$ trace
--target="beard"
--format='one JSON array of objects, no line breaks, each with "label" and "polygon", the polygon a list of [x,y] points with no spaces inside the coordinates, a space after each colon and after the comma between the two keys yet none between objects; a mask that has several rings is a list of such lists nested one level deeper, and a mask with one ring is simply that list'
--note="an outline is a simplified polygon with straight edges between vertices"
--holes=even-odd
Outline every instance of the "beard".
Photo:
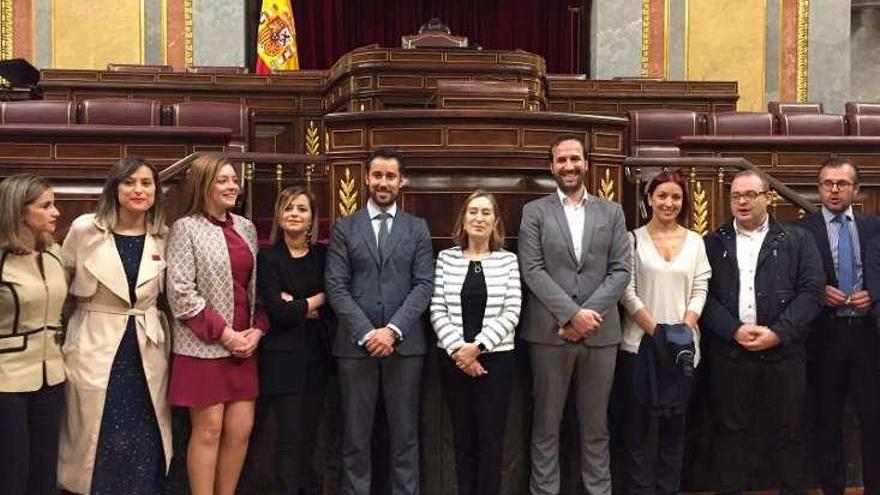
[{"label": "beard", "polygon": [[[383,208],[388,207],[395,203],[398,195],[399,194],[389,191],[370,190],[370,197],[374,204],[378,206]],[[385,193],[389,199],[384,200],[380,199],[379,196],[380,193]]]},{"label": "beard", "polygon": [[558,187],[562,192],[566,194],[573,193],[579,191],[584,187],[585,181],[585,174],[581,174],[575,184],[571,186],[566,185],[562,177],[558,176],[560,175],[553,174],[554,179]]}]

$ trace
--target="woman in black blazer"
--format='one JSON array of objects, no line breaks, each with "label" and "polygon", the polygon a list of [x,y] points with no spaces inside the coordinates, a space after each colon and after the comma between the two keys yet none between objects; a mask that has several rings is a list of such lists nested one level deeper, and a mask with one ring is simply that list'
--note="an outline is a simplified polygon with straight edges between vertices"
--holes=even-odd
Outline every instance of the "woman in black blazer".
[{"label": "woman in black blazer", "polygon": [[261,343],[259,368],[260,392],[266,414],[272,411],[278,427],[276,466],[277,480],[282,494],[307,493],[314,481],[310,462],[318,429],[324,393],[331,362],[332,316],[325,302],[323,277],[326,254],[326,246],[310,243],[315,237],[318,218],[314,196],[301,187],[291,187],[282,191],[276,203],[272,237],[273,245],[258,254],[257,290],[270,319],[270,329]]}]

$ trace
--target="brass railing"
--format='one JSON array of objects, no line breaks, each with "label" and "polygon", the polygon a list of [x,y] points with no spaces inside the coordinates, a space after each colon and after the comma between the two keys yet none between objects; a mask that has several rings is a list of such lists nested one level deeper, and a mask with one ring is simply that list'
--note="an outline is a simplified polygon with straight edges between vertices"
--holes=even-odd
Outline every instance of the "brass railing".
[{"label": "brass railing", "polygon": [[[693,157],[647,158],[631,157],[624,160],[624,171],[631,188],[626,195],[632,197],[632,201],[626,201],[625,205],[629,208],[637,226],[646,219],[645,203],[641,200],[643,193],[642,188],[645,176],[663,169],[678,169],[684,176],[688,183],[690,194],[690,229],[705,235],[711,228],[727,219],[725,179],[742,170],[754,171],[766,180],[774,196],[774,207],[777,202],[775,198],[781,198],[799,208],[799,215],[816,211],[817,207],[804,196],[743,158]],[[714,218],[710,217],[710,210],[715,212]]]},{"label": "brass railing", "polygon": [[[289,181],[302,182],[309,191],[316,182],[323,182],[327,174],[325,166],[327,160],[323,155],[305,154],[288,154],[245,152],[222,152],[221,154],[234,164],[241,164],[239,172],[242,188],[242,213],[249,218],[254,218],[254,194],[258,174],[270,177],[275,186],[275,195],[279,194]],[[195,159],[202,155],[202,152],[193,152],[164,169],[159,174],[161,183],[167,183],[178,178],[182,179]]]}]

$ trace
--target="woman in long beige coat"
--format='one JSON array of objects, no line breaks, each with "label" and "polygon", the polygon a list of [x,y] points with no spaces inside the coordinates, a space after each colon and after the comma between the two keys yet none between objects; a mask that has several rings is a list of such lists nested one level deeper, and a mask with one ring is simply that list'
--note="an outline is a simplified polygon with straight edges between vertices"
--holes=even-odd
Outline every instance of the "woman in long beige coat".
[{"label": "woman in long beige coat", "polygon": [[66,392],[66,415],[62,423],[58,476],[62,488],[80,494],[153,494],[162,492],[171,456],[170,412],[167,400],[167,384],[170,342],[167,321],[157,305],[164,283],[165,261],[165,228],[160,208],[161,191],[156,170],[141,159],[123,159],[110,174],[95,214],[84,215],[75,220],[63,244],[63,259],[71,274],[70,293],[74,309],[69,321],[67,338],[63,350],[68,378]]}]

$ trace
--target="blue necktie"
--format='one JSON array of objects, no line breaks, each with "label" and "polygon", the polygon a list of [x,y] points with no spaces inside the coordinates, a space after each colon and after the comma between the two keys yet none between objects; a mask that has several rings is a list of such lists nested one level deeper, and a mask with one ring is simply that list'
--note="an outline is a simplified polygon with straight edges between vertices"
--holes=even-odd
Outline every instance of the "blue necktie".
[{"label": "blue necktie", "polygon": [[854,253],[850,226],[848,217],[844,215],[837,215],[836,220],[840,225],[837,247],[838,263],[838,288],[843,292],[848,295],[854,291],[856,270],[854,260]]}]

